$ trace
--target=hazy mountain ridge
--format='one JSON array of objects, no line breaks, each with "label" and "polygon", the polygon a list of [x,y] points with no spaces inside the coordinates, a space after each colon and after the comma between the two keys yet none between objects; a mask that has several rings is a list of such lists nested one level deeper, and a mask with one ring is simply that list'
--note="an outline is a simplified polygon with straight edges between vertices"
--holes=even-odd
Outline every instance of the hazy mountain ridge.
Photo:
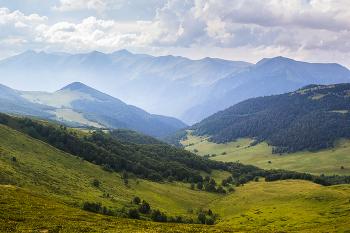
[{"label": "hazy mountain ridge", "polygon": [[[336,83],[345,83],[350,81],[350,71],[346,68],[338,64],[326,64],[302,62],[282,57],[277,57],[269,59],[263,59],[254,66],[245,68],[219,80],[211,86],[209,94],[207,94],[205,102],[186,111],[179,119],[190,124],[198,122],[204,118],[209,116],[220,110],[227,108],[239,102],[253,97],[266,96],[276,94],[281,94],[293,91],[301,87],[312,83],[316,83],[322,85],[326,85]],[[190,122],[191,118],[194,121]]]},{"label": "hazy mountain ridge", "polygon": [[202,102],[203,96],[209,85],[233,72],[237,71],[252,64],[245,62],[237,62],[218,59],[206,58],[199,60],[192,60],[183,57],[165,56],[157,57],[141,54],[132,54],[125,50],[121,50],[110,54],[105,54],[98,52],[93,52],[86,54],[77,54],[73,55],[56,53],[52,54],[47,54],[43,52],[37,53],[32,50],[0,61],[0,72],[5,74],[1,83],[20,90],[26,90],[35,85],[35,90],[44,91],[55,91],[60,86],[65,86],[74,81],[81,82],[119,99],[126,103],[138,106],[147,111],[157,114],[178,117],[187,109]]},{"label": "hazy mountain ridge", "polygon": [[[120,100],[96,90],[81,83],[76,82],[62,88],[55,92],[43,92],[21,91],[14,90],[1,85],[1,88],[8,91],[2,93],[2,96],[9,99],[0,99],[2,104],[0,107],[0,111],[20,115],[29,115],[40,116],[63,120],[65,122],[72,122],[75,126],[82,118],[108,128],[119,128],[136,130],[156,137],[164,136],[170,133],[187,126],[187,125],[175,118],[157,115],[153,115],[137,107],[126,104]],[[10,100],[13,99],[20,101],[20,102]],[[80,124],[85,124],[85,120]]]}]

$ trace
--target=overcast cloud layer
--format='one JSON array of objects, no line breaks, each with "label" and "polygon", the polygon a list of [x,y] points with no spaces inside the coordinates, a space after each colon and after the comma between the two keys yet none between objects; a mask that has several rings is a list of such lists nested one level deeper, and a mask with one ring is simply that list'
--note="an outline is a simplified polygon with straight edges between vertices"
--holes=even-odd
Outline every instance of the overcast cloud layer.
[{"label": "overcast cloud layer", "polygon": [[233,60],[242,60],[254,63],[265,57],[283,56],[299,60],[311,62],[335,62],[350,68],[350,5],[348,0],[187,0],[56,0],[50,1],[42,0],[15,1],[11,0],[0,0],[0,59],[32,49],[38,51],[53,52],[86,53],[96,50],[106,53],[110,53],[122,49],[126,49],[134,53],[146,53],[154,55],[165,55],[169,54],[184,56],[194,59],[199,59],[207,56]]}]

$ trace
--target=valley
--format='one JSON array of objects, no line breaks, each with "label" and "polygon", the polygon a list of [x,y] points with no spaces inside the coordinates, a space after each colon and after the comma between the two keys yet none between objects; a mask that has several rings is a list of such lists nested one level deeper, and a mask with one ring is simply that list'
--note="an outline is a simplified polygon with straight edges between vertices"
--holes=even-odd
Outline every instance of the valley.
[{"label": "valley", "polygon": [[[245,164],[250,164],[265,169],[282,169],[286,170],[310,173],[318,175],[322,175],[323,174],[327,176],[338,175],[350,175],[349,149],[350,145],[350,140],[343,138],[335,141],[334,148],[323,149],[315,152],[311,152],[305,150],[290,154],[284,153],[280,155],[271,153],[272,146],[268,146],[266,142],[262,142],[254,146],[249,145],[256,140],[248,138],[238,138],[236,142],[230,142],[223,144],[219,144],[206,141],[211,137],[207,135],[201,136],[197,136],[187,135],[188,139],[180,141],[186,150],[193,152],[196,150],[198,155],[203,156],[209,154],[209,158],[213,160],[227,162],[236,161]],[[340,169],[343,165],[344,169]]]},{"label": "valley", "polygon": [[[111,232],[138,230],[148,232],[165,230],[169,232],[183,231],[222,232],[240,231],[245,232],[264,231],[321,231],[335,228],[334,232],[347,229],[347,219],[349,210],[350,187],[348,184],[329,186],[322,186],[306,180],[286,180],[266,182],[262,176],[257,181],[251,181],[239,186],[230,185],[223,187],[227,194],[200,190],[196,187],[192,190],[190,183],[183,181],[171,181],[153,182],[129,172],[128,184],[125,183],[124,172],[110,172],[78,156],[74,156],[58,149],[40,140],[31,137],[14,129],[17,128],[26,133],[28,127],[18,127],[16,118],[7,118],[9,127],[0,124],[0,176],[0,196],[2,201],[0,207],[8,210],[0,212],[0,229],[10,230],[10,232],[29,232],[33,230],[57,230],[61,232],[79,232],[86,228],[89,232],[107,230]],[[181,216],[184,222],[191,219],[197,224],[186,224],[170,223],[162,224],[151,222],[151,214],[142,214],[140,220],[131,220],[103,215],[98,215],[80,210],[85,202],[98,203],[103,207],[120,217],[127,216],[130,209],[137,207],[132,201],[135,196],[147,201],[153,211],[158,209],[169,217]],[[214,179],[218,185],[232,174],[226,171],[214,169],[209,173],[201,171],[200,175]],[[202,213],[210,209],[216,218],[214,227],[198,225],[197,217]],[[75,134],[79,137],[90,136],[86,133],[60,127],[41,121],[44,126],[58,127],[70,134]],[[251,140],[243,139],[236,142],[241,147],[248,145]],[[195,140],[205,140],[205,136],[201,138],[190,137],[188,141],[200,146]],[[94,180],[99,180],[99,186],[93,186]],[[216,151],[220,148],[211,148]]]}]

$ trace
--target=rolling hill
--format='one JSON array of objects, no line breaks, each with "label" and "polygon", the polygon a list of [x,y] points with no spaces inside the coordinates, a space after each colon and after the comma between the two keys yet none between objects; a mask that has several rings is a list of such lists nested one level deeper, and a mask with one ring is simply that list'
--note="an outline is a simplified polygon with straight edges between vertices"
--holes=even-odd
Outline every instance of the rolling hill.
[{"label": "rolling hill", "polygon": [[41,116],[62,121],[72,125],[91,125],[97,127],[114,128],[120,128],[134,130],[157,137],[164,136],[186,126],[183,122],[174,118],[150,114],[143,110],[134,106],[126,104],[118,99],[115,98],[80,83],[75,82],[55,92],[25,91],[14,90],[2,85],[0,87],[2,91],[0,97],[1,106],[0,110],[4,112],[20,115],[24,115]]},{"label": "rolling hill", "polygon": [[[58,126],[42,121],[38,121],[1,114],[0,123],[0,230],[17,232],[42,231],[64,232],[105,231],[111,232],[134,231],[150,232],[159,231],[177,232],[181,231],[204,232],[225,232],[238,231],[242,232],[267,231],[329,231],[334,228],[338,231],[346,230],[348,226],[350,186],[346,184],[326,187],[309,181],[307,173],[304,179],[282,179],[275,182],[260,180],[256,182],[251,181],[236,187],[229,193],[209,192],[195,188],[191,189],[189,183],[178,181],[153,182],[129,171],[129,183],[125,183],[124,173],[102,170],[103,166],[89,162],[88,156],[75,156],[64,151],[69,147],[58,149],[53,146],[61,147],[56,138],[80,139],[89,141],[99,134],[89,134]],[[152,211],[158,209],[167,215],[169,220],[171,216],[186,222],[192,219],[195,224],[179,224],[179,222],[163,224],[151,222],[152,213],[141,214],[141,219],[146,221],[122,219],[132,209],[139,206],[131,202],[135,196],[150,203]],[[236,176],[235,180],[245,179],[254,174],[269,175],[289,174],[284,171],[265,171],[249,166],[231,163],[226,165],[234,166],[232,173],[215,169],[209,174],[202,171],[201,174],[215,179],[217,183],[231,175]],[[97,141],[92,140],[89,145],[92,151],[95,145],[102,154],[115,143],[124,151],[132,148],[138,153],[128,156],[128,160],[135,156],[147,157],[152,155],[147,148],[156,151],[154,145],[141,145],[117,141],[99,136]],[[44,141],[49,139],[40,134],[36,139],[30,136],[34,122],[37,130],[40,124],[53,132],[66,132],[68,136],[56,135],[55,141],[52,146]],[[96,214],[82,210],[87,202],[92,203],[101,203],[101,209]],[[209,218],[216,218],[216,226],[202,226],[197,217],[201,214]],[[223,164],[215,161],[206,161],[212,164]],[[180,151],[178,150],[171,158],[176,158]],[[93,185],[95,179],[99,181],[99,186]],[[237,174],[238,168],[242,168],[242,174]],[[160,149],[165,146],[157,145]],[[198,157],[198,161],[205,160]],[[212,216],[208,214],[210,208]],[[78,145],[78,140],[73,143]]]}]

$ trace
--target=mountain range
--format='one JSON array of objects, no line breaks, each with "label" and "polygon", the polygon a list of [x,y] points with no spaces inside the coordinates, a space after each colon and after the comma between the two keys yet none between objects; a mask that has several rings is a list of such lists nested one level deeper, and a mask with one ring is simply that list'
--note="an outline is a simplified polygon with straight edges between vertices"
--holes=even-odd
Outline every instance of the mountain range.
[{"label": "mountain range", "polygon": [[47,54],[42,52],[29,51],[0,61],[0,72],[2,76],[0,83],[16,89],[23,90],[55,91],[58,87],[67,85],[73,82],[81,82],[128,103],[139,107],[151,113],[170,116],[179,118],[185,110],[201,102],[201,96],[207,86],[228,75],[252,64],[245,62],[237,62],[208,58],[200,60],[192,60],[182,57],[167,56],[155,57],[148,55],[132,54],[125,50],[121,50],[110,54],[104,54],[100,52],[93,52],[86,54],[78,54],[72,55],[64,53]]},{"label": "mountain range", "polygon": [[126,104],[120,100],[96,90],[81,83],[76,82],[66,86],[59,90],[54,92],[28,91],[21,91],[12,89],[3,85],[0,86],[0,111],[18,115],[24,115],[39,116],[63,121],[71,125],[89,125],[97,127],[130,129],[139,131],[143,133],[157,137],[164,136],[170,133],[187,126],[187,125],[175,118],[158,115],[154,115],[134,106]]},{"label": "mountain range", "polygon": [[323,64],[302,62],[282,57],[264,59],[255,64],[239,61],[229,61],[220,59],[206,58],[199,60],[192,60],[183,57],[165,56],[156,57],[145,54],[133,54],[125,50],[121,50],[110,54],[106,54],[99,52],[93,52],[86,54],[79,54],[57,53],[49,54],[42,52],[29,51],[0,61],[0,70],[1,76],[0,83],[21,90],[56,91],[58,87],[64,86],[74,82],[81,82],[121,100],[126,103],[139,107],[150,113],[175,117],[189,125],[196,123],[220,110],[222,110],[248,98],[290,92],[309,84],[318,84],[323,85],[349,82],[350,70],[338,64]]}]

